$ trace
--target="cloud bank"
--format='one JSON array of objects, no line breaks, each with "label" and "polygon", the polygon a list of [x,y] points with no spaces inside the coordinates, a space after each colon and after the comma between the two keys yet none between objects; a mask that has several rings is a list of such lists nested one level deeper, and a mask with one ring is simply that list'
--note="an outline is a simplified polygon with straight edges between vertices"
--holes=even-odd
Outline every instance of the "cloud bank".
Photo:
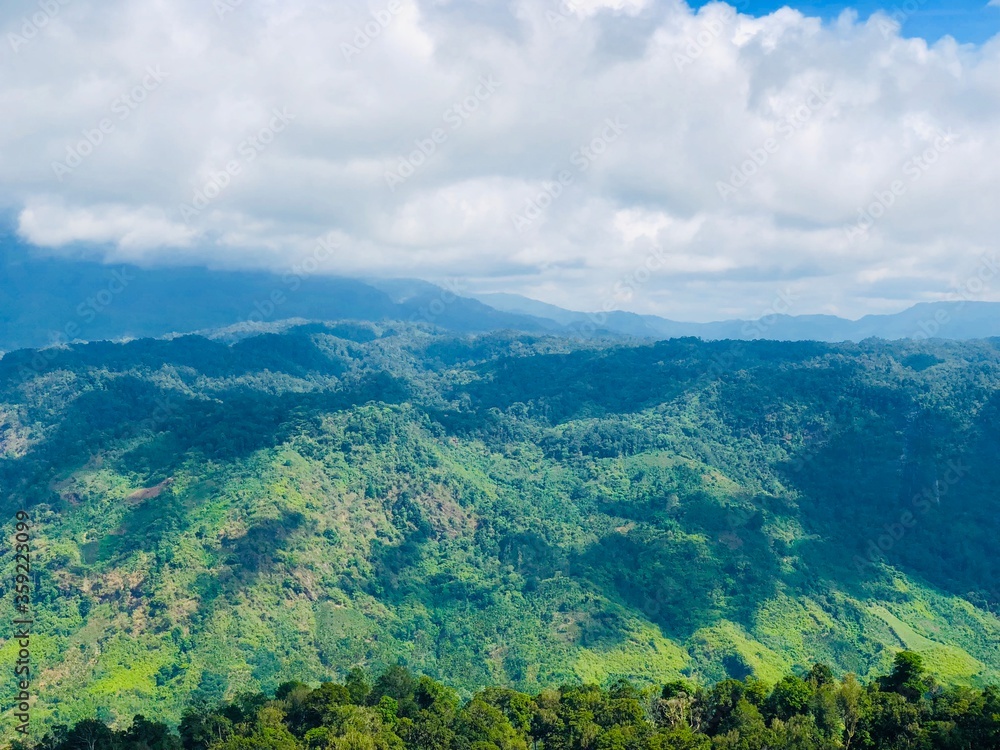
[{"label": "cloud bank", "polygon": [[[324,263],[328,273],[458,279],[471,291],[516,291],[575,309],[621,308],[685,319],[754,317],[790,291],[796,314],[827,312],[851,316],[899,309],[912,302],[950,298],[997,248],[1000,225],[1000,36],[981,46],[903,38],[888,13],[860,22],[849,11],[828,25],[787,8],[758,19],[719,2],[698,10],[670,0],[341,0],[337,3],[296,0],[147,0],[142,3],[41,0],[3,6],[0,62],[0,198],[24,240],[59,253],[82,242],[107,260],[286,269],[314,252],[317,237],[337,236],[340,250]],[[1000,290],[983,289],[980,298],[1000,300]]]}]

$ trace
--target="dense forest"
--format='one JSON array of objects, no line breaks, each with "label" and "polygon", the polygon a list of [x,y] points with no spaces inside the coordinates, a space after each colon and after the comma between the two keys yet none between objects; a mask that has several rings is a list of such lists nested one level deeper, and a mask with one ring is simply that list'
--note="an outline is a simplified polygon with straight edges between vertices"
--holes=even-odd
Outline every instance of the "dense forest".
[{"label": "dense forest", "polygon": [[[0,360],[0,497],[8,538],[18,509],[30,516],[32,539],[33,741],[60,726],[108,724],[124,747],[155,725],[131,720],[138,713],[182,730],[194,710],[226,719],[225,747],[288,747],[314,742],[369,747],[440,742],[477,750],[527,743],[609,748],[647,742],[663,747],[825,747],[842,729],[816,714],[854,673],[882,728],[906,724],[908,748],[941,731],[960,744],[965,720],[990,723],[1000,676],[1000,559],[996,554],[1000,475],[1000,341],[842,344],[676,340],[644,345],[519,334],[447,335],[417,325],[305,324],[284,332],[91,344],[9,353]],[[339,687],[356,668],[374,675],[397,665],[427,676],[392,693],[384,686],[348,699]],[[890,687],[894,658],[912,650],[937,681],[915,697]],[[0,618],[14,618],[14,550],[4,547]],[[771,695],[781,685],[799,691],[809,710],[778,710]],[[310,690],[289,680],[322,686],[315,700],[337,707],[302,718]],[[763,746],[725,737],[741,723],[758,728]],[[19,647],[3,632],[0,664],[13,665]],[[661,712],[686,700],[688,729]],[[3,706],[15,702],[14,679],[0,682]],[[477,734],[475,713],[504,736]],[[524,701],[526,714],[512,715],[505,701]],[[0,730],[13,740],[13,719],[7,712]]]},{"label": "dense forest", "polygon": [[640,690],[626,679],[616,679],[605,688],[590,684],[564,686],[530,695],[504,687],[487,687],[463,702],[454,690],[426,676],[418,678],[401,666],[387,668],[372,685],[360,669],[351,670],[343,684],[325,681],[316,688],[293,680],[280,685],[272,698],[262,693],[243,693],[216,706],[200,703],[185,710],[176,732],[166,725],[137,714],[127,727],[116,730],[96,719],[83,720],[71,728],[59,725],[35,745],[16,743],[11,750],[302,750],[306,748],[345,750],[633,750],[993,750],[1000,747],[1000,693],[998,689],[941,688],[924,671],[920,655],[904,651],[897,654],[892,671],[863,687],[852,674],[838,681],[827,665],[817,664],[801,676],[789,675],[771,686],[755,678],[726,679],[708,688],[682,680]]}]

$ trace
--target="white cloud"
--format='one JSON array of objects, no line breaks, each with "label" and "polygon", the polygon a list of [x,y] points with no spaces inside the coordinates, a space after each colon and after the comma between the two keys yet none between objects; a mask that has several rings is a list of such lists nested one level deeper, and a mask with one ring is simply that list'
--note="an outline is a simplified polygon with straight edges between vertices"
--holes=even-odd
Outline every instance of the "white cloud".
[{"label": "white cloud", "polygon": [[[994,245],[1000,229],[1000,37],[978,47],[901,38],[882,15],[861,23],[847,12],[828,26],[789,9],[754,19],[716,2],[696,12],[676,0],[516,0],[510,4],[437,0],[346,0],[334,11],[310,0],[242,0],[221,16],[203,0],[142,3],[73,1],[26,39],[23,12],[0,10],[0,108],[0,202],[19,210],[19,232],[28,241],[48,247],[97,242],[114,259],[284,268],[310,253],[315,237],[340,231],[344,250],[329,272],[465,277],[474,288],[532,293],[574,308],[597,307],[661,245],[664,260],[626,302],[634,310],[701,319],[755,314],[790,284],[802,290],[795,311],[864,314],[941,296]],[[847,229],[875,210],[880,213],[866,237],[849,239]],[[385,175],[406,162],[413,174],[390,188]],[[904,188],[888,207],[872,208],[897,182]],[[956,135],[946,151],[933,147],[940,131]],[[499,85],[485,96],[483,78]]]},{"label": "white cloud", "polygon": [[148,206],[136,207],[125,205],[103,205],[68,208],[58,200],[44,199],[38,200],[30,199],[19,216],[19,233],[31,243],[39,246],[56,247],[76,242],[107,244],[112,245],[125,257],[153,249],[187,247],[196,236],[196,230],[167,219],[162,209]]},{"label": "white cloud", "polygon": [[566,10],[585,16],[591,16],[603,10],[610,10],[616,12],[623,12],[634,16],[651,5],[651,0],[564,0],[559,5],[559,9]]}]

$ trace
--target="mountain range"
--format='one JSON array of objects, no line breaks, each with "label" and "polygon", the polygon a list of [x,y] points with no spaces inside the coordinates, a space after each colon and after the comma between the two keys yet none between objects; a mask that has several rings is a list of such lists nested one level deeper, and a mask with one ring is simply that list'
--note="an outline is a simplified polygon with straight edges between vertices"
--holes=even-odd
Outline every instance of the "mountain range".
[{"label": "mountain range", "polygon": [[458,333],[510,330],[531,333],[553,333],[583,337],[604,336],[654,340],[691,336],[707,340],[861,341],[865,339],[942,338],[962,340],[1000,336],[1000,303],[965,301],[922,303],[896,314],[870,315],[855,321],[828,315],[774,315],[758,320],[731,320],[705,323],[681,322],[623,311],[600,312],[572,311],[517,295],[502,293],[465,293],[413,279],[357,279],[304,274],[219,270],[192,267],[142,268],[126,264],[104,264],[78,257],[41,256],[8,239],[0,248],[0,352],[84,340],[143,338],[237,326],[257,330],[286,319],[317,321],[347,319],[372,322],[399,321],[423,324]]}]

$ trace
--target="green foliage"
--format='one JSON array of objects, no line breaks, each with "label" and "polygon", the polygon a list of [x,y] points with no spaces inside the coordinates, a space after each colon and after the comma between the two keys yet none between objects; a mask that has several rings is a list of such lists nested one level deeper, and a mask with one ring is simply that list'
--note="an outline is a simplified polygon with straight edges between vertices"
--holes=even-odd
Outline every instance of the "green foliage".
[{"label": "green foliage", "polygon": [[804,680],[796,676],[786,676],[776,684],[766,703],[766,712],[769,717],[779,719],[785,723],[793,717],[807,713],[814,695],[814,690],[811,685]]},{"label": "green foliage", "polygon": [[881,681],[882,689],[888,691],[898,693],[908,700],[913,701],[926,693],[930,689],[930,684],[925,675],[923,658],[920,654],[909,651],[901,651],[895,655],[893,669],[890,675]]},{"label": "green foliage", "polygon": [[[389,329],[343,323],[224,344],[197,337],[72,346],[50,352],[43,371],[30,370],[31,352],[0,359],[0,499],[6,512],[28,507],[38,554],[33,649],[41,690],[33,713],[38,732],[102,714],[117,731],[153,711],[191,743],[287,743],[274,721],[236,732],[276,690],[284,726],[309,747],[410,744],[466,743],[488,750],[545,729],[554,744],[698,746],[744,726],[748,735],[839,738],[841,715],[879,705],[897,723],[854,720],[854,746],[906,723],[915,700],[935,700],[937,684],[898,666],[873,693],[833,679],[851,671],[867,683],[889,669],[899,649],[919,652],[942,684],[978,687],[1000,678],[1000,560],[995,553],[1000,440],[1000,351],[994,342],[868,342],[858,345],[680,340],[630,347],[508,334],[455,339],[402,325]],[[572,717],[542,701],[537,712],[524,702],[548,685],[613,684],[614,699],[569,691]],[[407,670],[449,681],[458,695],[439,695]],[[11,619],[10,575],[0,578],[0,615]],[[633,722],[641,708],[657,728],[651,739]],[[228,711],[184,715],[193,700]],[[0,643],[0,660],[10,665],[13,642]],[[0,689],[6,706],[16,694],[9,680]]]}]

